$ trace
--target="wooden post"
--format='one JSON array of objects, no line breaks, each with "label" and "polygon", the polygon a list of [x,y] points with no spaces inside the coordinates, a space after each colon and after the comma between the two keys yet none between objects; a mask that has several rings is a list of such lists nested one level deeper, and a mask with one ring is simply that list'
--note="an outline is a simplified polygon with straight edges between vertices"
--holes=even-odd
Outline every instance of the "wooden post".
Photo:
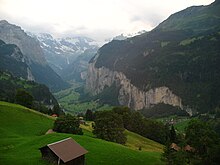
[{"label": "wooden post", "polygon": [[60,165],[60,158],[58,158],[58,165]]}]

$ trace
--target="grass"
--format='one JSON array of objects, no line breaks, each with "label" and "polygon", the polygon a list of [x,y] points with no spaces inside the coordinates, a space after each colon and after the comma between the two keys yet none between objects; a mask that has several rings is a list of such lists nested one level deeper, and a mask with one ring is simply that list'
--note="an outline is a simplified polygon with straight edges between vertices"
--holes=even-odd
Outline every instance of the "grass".
[{"label": "grass", "polygon": [[184,133],[185,132],[185,128],[186,128],[188,124],[191,119],[188,117],[183,117],[174,115],[172,116],[160,118],[156,119],[159,121],[163,122],[164,124],[170,121],[171,121],[172,118],[174,122],[174,126],[177,131],[181,133]]},{"label": "grass", "polygon": [[125,132],[127,139],[127,141],[125,145],[135,150],[139,150],[139,147],[141,147],[141,151],[154,152],[161,152],[159,153],[163,152],[163,150],[164,146],[159,143],[156,142],[152,140],[146,138],[135,133],[131,132],[127,130]]},{"label": "grass", "polygon": [[[125,164],[129,165],[162,164],[160,160],[161,155],[161,151],[155,151],[150,148],[148,152],[141,150],[143,151],[138,151],[134,149],[118,144],[106,141],[92,137],[91,130],[84,130],[84,136],[77,135],[56,133],[52,134],[44,135],[45,132],[52,127],[53,123],[53,119],[47,116],[43,115],[39,113],[34,113],[33,111],[19,105],[4,102],[0,102],[0,132],[1,130],[0,139],[0,164],[3,165],[47,165],[48,163],[42,160],[39,148],[45,145],[65,138],[70,137],[74,138],[77,142],[89,151],[86,155],[86,165],[120,165]],[[129,138],[131,143],[143,140],[138,136],[139,140],[135,140],[135,134],[127,133],[134,138]],[[157,146],[155,143],[155,149]]]},{"label": "grass", "polygon": [[[127,138],[127,140],[125,146],[129,147],[131,149],[135,150],[139,150],[139,148],[140,146],[142,151],[155,152],[163,152],[163,148],[164,146],[159,143],[158,143],[154,141],[139,135],[135,133],[131,132],[127,130],[125,130],[125,134]],[[93,131],[92,124],[94,122],[86,122],[86,125],[81,125],[81,128],[86,131],[91,133],[91,134],[88,135],[92,136],[91,135],[94,137],[94,135],[92,135],[92,132]]]},{"label": "grass", "polygon": [[74,114],[81,113],[85,113],[87,109],[104,110],[108,109],[107,110],[112,108],[111,106],[107,105],[101,105],[97,102],[95,101],[91,101],[81,102],[80,99],[80,93],[76,92],[75,89],[81,85],[73,82],[72,87],[68,88],[69,89],[62,90],[56,93],[54,93],[54,95],[57,99],[61,106],[65,109],[67,113]]},{"label": "grass", "polygon": [[186,120],[182,120],[182,121],[177,123],[174,125],[175,129],[179,130],[178,131],[183,133],[184,131],[185,133],[185,129],[188,124],[190,120],[191,119],[184,119]]}]

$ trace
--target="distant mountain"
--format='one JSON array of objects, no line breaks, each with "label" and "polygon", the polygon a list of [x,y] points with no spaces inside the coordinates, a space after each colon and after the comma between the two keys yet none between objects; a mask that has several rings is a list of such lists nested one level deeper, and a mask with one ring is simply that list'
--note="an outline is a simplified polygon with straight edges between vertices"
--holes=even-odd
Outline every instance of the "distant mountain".
[{"label": "distant mountain", "polygon": [[89,66],[89,62],[93,56],[97,53],[98,47],[97,47],[93,49],[88,49],[86,50],[76,58],[73,62],[68,65],[61,71],[61,75],[63,79],[68,81],[69,80],[74,80],[78,82],[84,82],[86,78],[87,74],[88,66]]},{"label": "distant mountain", "polygon": [[140,35],[144,33],[148,33],[147,32],[146,30],[144,30],[134,33],[125,34],[123,33],[114,37],[111,39],[104,40],[107,42],[111,42],[113,40],[124,40],[135,36]]},{"label": "distant mountain", "polygon": [[[88,62],[98,49],[98,44],[92,39],[85,37],[75,37],[57,38],[53,38],[50,34],[42,33],[38,34],[28,33],[30,36],[34,37],[38,40],[39,40],[41,48],[42,48],[46,59],[49,65],[61,76],[65,78],[75,79],[71,77],[74,76],[78,78],[80,78],[81,77],[75,76],[75,70],[77,75],[81,73],[77,71],[84,71],[88,68],[84,69],[84,64],[88,65]],[[80,65],[82,62],[82,66]]]},{"label": "distant mountain", "polygon": [[0,39],[6,43],[9,44],[13,44],[17,46],[20,50],[23,55],[23,60],[30,69],[30,74],[28,75],[32,75],[34,80],[40,83],[47,84],[50,89],[54,90],[58,90],[66,87],[67,85],[51,68],[46,62],[42,48],[40,46],[39,42],[34,39],[26,34],[21,28],[15,25],[13,25],[4,20],[0,22]]},{"label": "distant mountain", "polygon": [[25,58],[21,51],[16,45],[12,44],[6,44],[4,41],[0,40],[0,70],[3,71],[7,71],[13,73],[14,76],[23,78],[29,80],[34,80],[34,79],[33,75],[32,75],[29,67],[25,61]]},{"label": "distant mountain", "polygon": [[90,62],[86,84],[86,88],[94,95],[100,94],[108,88],[115,86],[118,88],[117,95],[117,99],[120,105],[125,105],[137,110],[150,108],[160,103],[167,104],[178,107],[192,113],[192,111],[206,112],[220,106],[220,45],[220,5],[219,0],[207,6],[190,7],[180,12],[173,14],[166,20],[153,30],[147,33],[124,40],[114,40],[100,48],[97,53]]}]

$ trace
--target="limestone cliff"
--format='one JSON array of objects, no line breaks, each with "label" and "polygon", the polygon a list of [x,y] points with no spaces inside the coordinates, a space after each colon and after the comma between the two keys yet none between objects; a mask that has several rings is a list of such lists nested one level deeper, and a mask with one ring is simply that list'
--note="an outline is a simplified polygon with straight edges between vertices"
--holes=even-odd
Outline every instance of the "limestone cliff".
[{"label": "limestone cliff", "polygon": [[145,91],[141,90],[132,84],[130,80],[126,78],[126,77],[122,72],[112,71],[107,68],[104,67],[98,68],[95,67],[95,62],[91,63],[90,63],[88,70],[88,73],[86,81],[86,89],[91,93],[94,95],[98,94],[103,91],[104,87],[110,87],[114,82],[118,88],[119,86],[119,90],[118,101],[120,105],[124,105],[134,109],[139,110],[144,108],[148,108],[153,105],[160,103],[163,103],[171,105],[181,107],[179,108],[183,109],[183,107],[181,99],[172,92],[169,88],[164,86],[152,89],[148,90],[150,91]]}]

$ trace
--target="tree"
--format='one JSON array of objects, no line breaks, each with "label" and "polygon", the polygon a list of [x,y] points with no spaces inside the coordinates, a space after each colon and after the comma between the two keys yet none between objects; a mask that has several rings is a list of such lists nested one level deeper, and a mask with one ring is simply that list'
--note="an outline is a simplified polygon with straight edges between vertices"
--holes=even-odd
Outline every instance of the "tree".
[{"label": "tree", "polygon": [[143,135],[141,134],[143,136],[158,142],[164,144],[165,144],[165,143],[167,139],[167,128],[162,122],[154,121],[156,120],[143,119],[143,126],[142,124],[143,130]]},{"label": "tree", "polygon": [[54,123],[54,125],[53,130],[58,132],[65,133],[79,134],[81,135],[83,134],[82,129],[78,126],[80,126],[79,119],[75,117],[68,114],[68,115],[63,116],[59,117],[58,117]]},{"label": "tree", "polygon": [[176,143],[177,139],[177,137],[175,129],[173,125],[171,126],[170,135],[170,141]]},{"label": "tree", "polygon": [[126,137],[124,133],[123,121],[121,116],[111,111],[104,111],[100,112],[96,112],[96,116],[94,129],[93,133],[99,138],[109,141],[116,142],[116,143],[125,144],[126,140]]},{"label": "tree", "polygon": [[19,104],[27,107],[30,108],[32,107],[34,98],[33,97],[31,94],[26,91],[22,89],[17,89],[16,92],[15,99],[16,103],[17,103]]},{"label": "tree", "polygon": [[195,148],[196,152],[194,157],[196,162],[199,164],[210,164],[216,161],[217,160],[211,159],[217,157],[218,157],[220,150],[219,137],[218,137],[216,132],[214,132],[213,128],[211,128],[208,122],[203,122],[197,119],[195,119],[190,121],[186,129],[186,137],[185,137],[188,144]]},{"label": "tree", "polygon": [[139,134],[143,136],[151,139],[164,144],[166,142],[167,136],[167,128],[163,123],[156,121],[147,119],[138,112],[134,111],[132,111],[127,107],[114,107],[112,111],[118,115],[122,117],[123,121],[124,128],[128,130]]},{"label": "tree", "polygon": [[85,116],[85,119],[88,121],[93,121],[94,119],[94,115],[92,111],[93,110],[87,109]]},{"label": "tree", "polygon": [[63,113],[63,112],[60,108],[59,104],[58,104],[54,105],[54,106],[52,110],[52,113],[54,113],[58,115],[64,114]]}]

